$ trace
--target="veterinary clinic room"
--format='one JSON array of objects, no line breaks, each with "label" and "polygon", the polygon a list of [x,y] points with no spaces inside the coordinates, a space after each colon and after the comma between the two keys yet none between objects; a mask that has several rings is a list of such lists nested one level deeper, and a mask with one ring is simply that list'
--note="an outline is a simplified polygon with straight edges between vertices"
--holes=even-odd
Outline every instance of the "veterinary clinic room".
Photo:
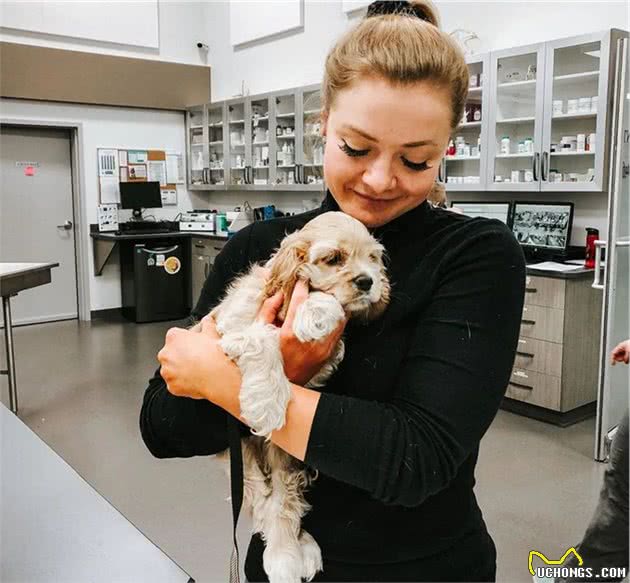
[{"label": "veterinary clinic room", "polygon": [[0,581],[4,583],[172,583],[439,582],[560,583],[629,581],[630,209],[630,0],[206,0],[0,0],[0,450]]}]

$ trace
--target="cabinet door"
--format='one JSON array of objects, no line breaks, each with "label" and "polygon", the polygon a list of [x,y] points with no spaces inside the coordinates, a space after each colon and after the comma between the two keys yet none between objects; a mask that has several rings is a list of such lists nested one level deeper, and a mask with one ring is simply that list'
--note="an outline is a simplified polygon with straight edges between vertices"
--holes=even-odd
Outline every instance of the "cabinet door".
[{"label": "cabinet door", "polygon": [[297,150],[299,149],[297,141],[297,127],[299,119],[298,106],[298,98],[299,92],[292,91],[284,93],[279,93],[274,95],[273,121],[271,131],[271,152],[274,180],[274,184],[282,186],[297,184]]},{"label": "cabinet door", "polygon": [[447,191],[477,191],[485,187],[486,169],[486,158],[488,99],[489,76],[488,71],[489,55],[483,56],[478,56],[467,58],[470,75],[470,86],[464,116],[453,137],[453,141],[460,149],[453,155],[445,155],[440,179],[446,182]]},{"label": "cabinet door", "polygon": [[227,167],[225,168],[228,178],[228,185],[233,186],[242,186],[246,184],[246,126],[246,99],[231,100],[226,103],[226,111],[227,133],[224,132],[224,136],[228,143],[227,152]]},{"label": "cabinet door", "polygon": [[207,173],[207,180],[209,187],[225,187],[225,158],[226,142],[224,138],[226,134],[225,125],[225,106],[221,104],[208,104],[206,108],[207,114],[207,128],[209,159],[209,169]]},{"label": "cabinet door", "polygon": [[542,145],[545,49],[546,45],[542,43],[491,53],[490,67],[492,104],[489,114],[490,121],[487,148],[487,189],[509,191],[540,191],[540,164]]},{"label": "cabinet door", "polygon": [[196,253],[193,248],[192,259],[192,301],[191,305],[194,307],[199,299],[207,274],[207,257]]},{"label": "cabinet door", "polygon": [[543,190],[558,191],[601,191],[605,189],[604,164],[606,119],[609,79],[610,32],[576,37],[547,43],[545,77],[545,103],[541,177]]},{"label": "cabinet door", "polygon": [[301,141],[302,146],[298,172],[300,184],[306,185],[305,190],[312,190],[321,191],[324,183],[323,164],[324,151],[323,140],[321,136],[321,94],[319,86],[304,89],[301,93],[302,98],[301,109],[302,114],[301,125],[302,132]]},{"label": "cabinet door", "polygon": [[204,188],[207,177],[208,167],[208,157],[205,106],[201,105],[189,108],[186,115],[187,133],[188,165],[188,184],[191,189]]},{"label": "cabinet door", "polygon": [[246,184],[259,186],[268,188],[271,184],[269,147],[270,141],[270,104],[271,100],[268,96],[250,97],[247,112],[248,122],[246,127],[247,157]]}]

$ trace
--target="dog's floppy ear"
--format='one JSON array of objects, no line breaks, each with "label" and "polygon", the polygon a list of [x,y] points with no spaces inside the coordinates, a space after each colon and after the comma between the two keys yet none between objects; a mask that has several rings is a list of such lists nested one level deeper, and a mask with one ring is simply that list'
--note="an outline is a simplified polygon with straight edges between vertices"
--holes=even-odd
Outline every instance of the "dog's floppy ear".
[{"label": "dog's floppy ear", "polygon": [[310,243],[304,236],[303,232],[299,231],[289,235],[283,239],[279,249],[267,264],[271,271],[265,290],[265,296],[270,297],[280,290],[284,291],[284,302],[279,315],[282,320],[285,317],[293,289],[300,275],[300,269],[307,259]]}]

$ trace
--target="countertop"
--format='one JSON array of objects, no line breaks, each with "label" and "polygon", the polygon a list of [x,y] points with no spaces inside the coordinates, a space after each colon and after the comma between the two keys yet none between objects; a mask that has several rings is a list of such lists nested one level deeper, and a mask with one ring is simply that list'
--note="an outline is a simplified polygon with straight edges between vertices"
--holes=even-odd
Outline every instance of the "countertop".
[{"label": "countertop", "polygon": [[119,241],[144,239],[185,238],[199,237],[209,239],[226,241],[229,237],[222,235],[217,235],[214,233],[206,231],[171,231],[164,233],[154,233],[150,232],[139,234],[117,234],[113,232],[93,232],[89,234],[94,240]]}]

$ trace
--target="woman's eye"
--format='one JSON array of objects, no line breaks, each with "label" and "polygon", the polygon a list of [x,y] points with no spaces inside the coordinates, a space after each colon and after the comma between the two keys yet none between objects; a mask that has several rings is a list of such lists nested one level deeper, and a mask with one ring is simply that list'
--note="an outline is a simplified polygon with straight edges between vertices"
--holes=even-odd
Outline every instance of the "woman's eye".
[{"label": "woman's eye", "polygon": [[423,171],[428,169],[432,167],[428,166],[427,162],[415,163],[408,160],[404,158],[402,158],[403,163],[404,165],[412,170],[417,171]]},{"label": "woman's eye", "polygon": [[346,142],[342,140],[343,144],[339,145],[340,149],[349,156],[354,157],[358,157],[366,155],[370,150],[357,150],[350,147]]}]

